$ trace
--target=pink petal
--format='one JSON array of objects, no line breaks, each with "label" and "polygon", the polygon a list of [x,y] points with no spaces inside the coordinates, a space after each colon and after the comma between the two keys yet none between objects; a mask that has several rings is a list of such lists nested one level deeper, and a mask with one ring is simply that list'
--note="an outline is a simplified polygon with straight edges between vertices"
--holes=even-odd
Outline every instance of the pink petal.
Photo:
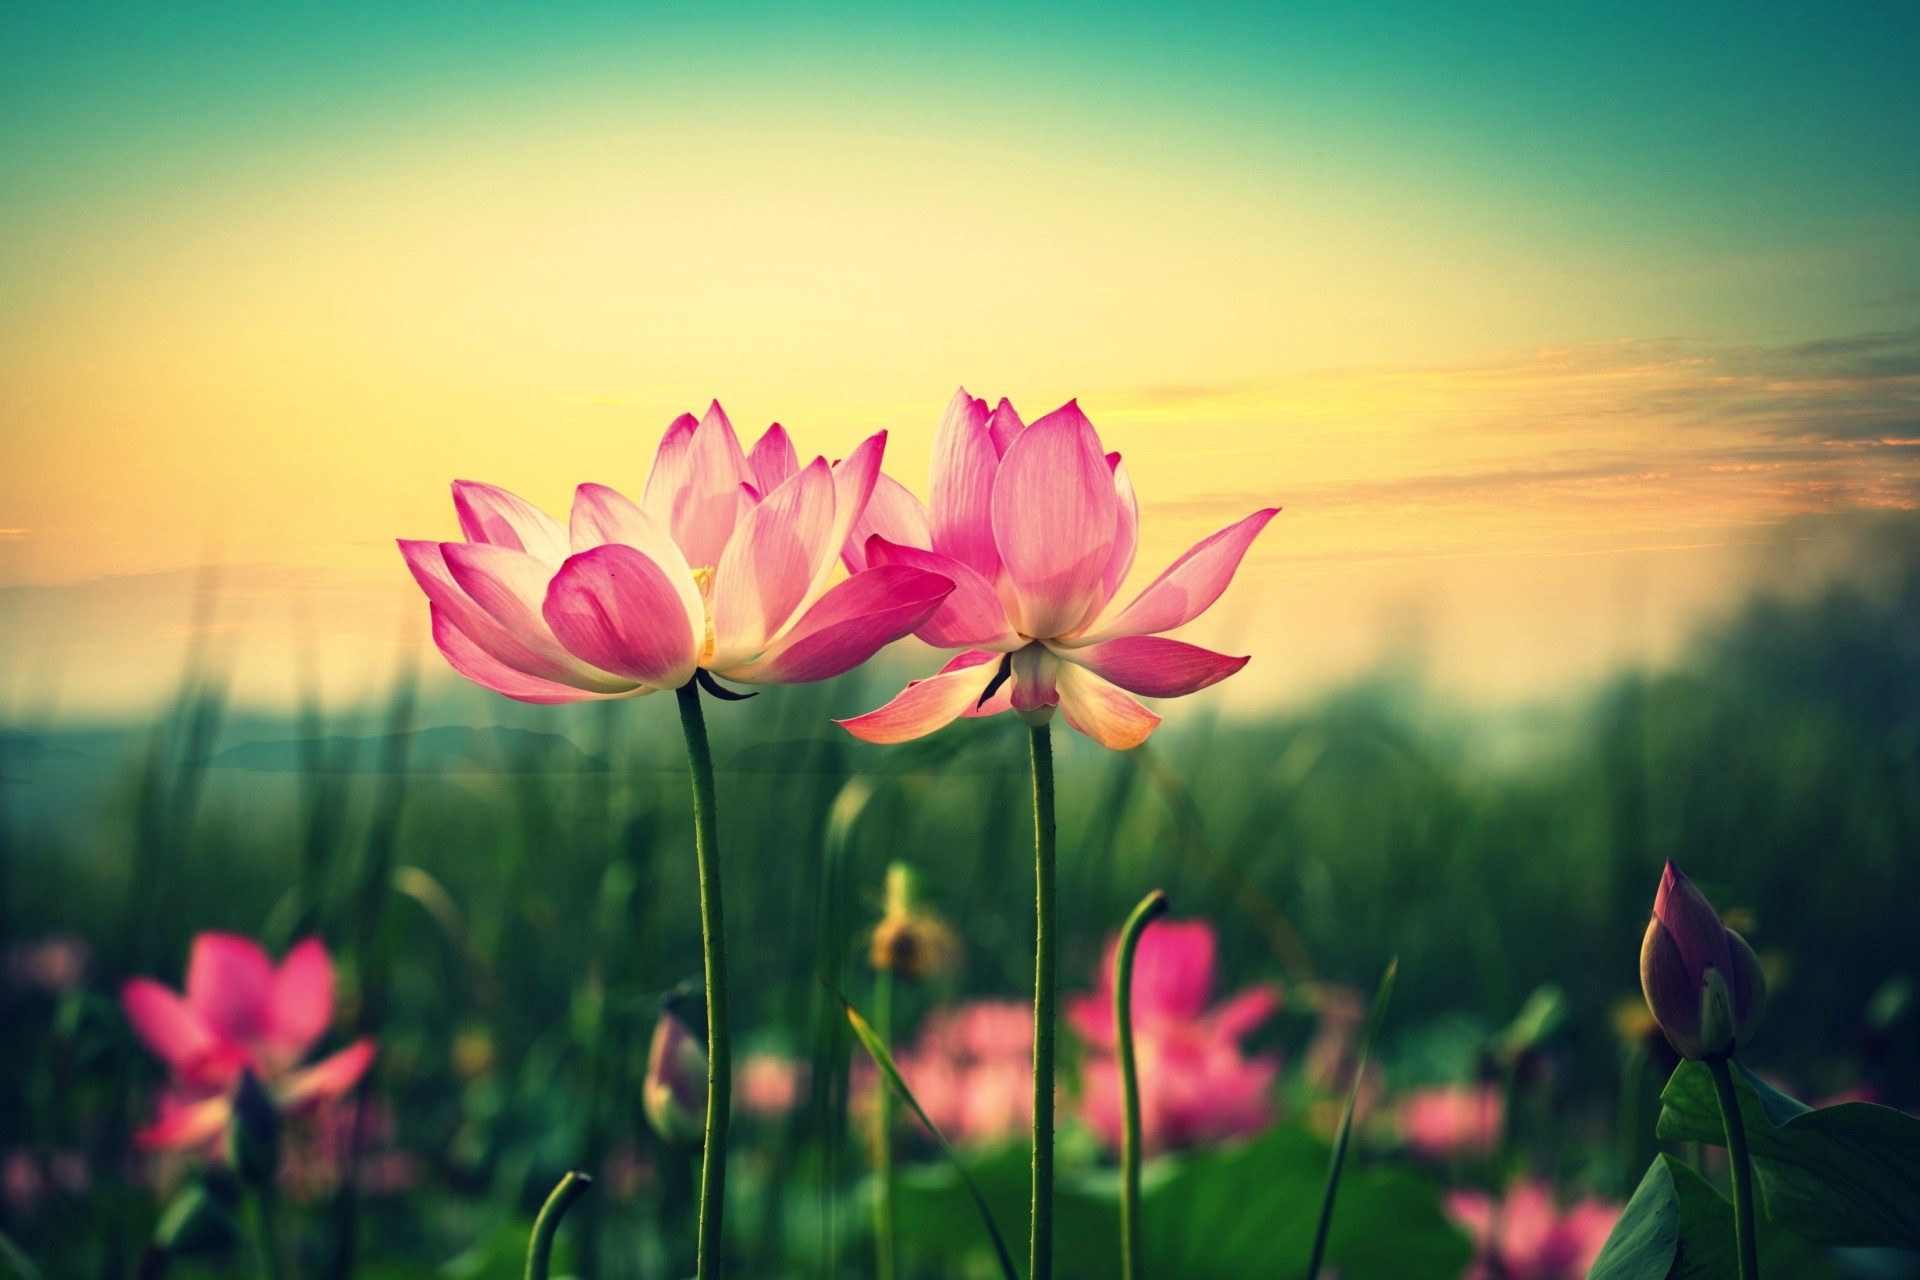
[{"label": "pink petal", "polygon": [[681,414],[670,424],[657,449],[655,459],[642,492],[641,507],[658,526],[674,532],[674,513],[681,494],[688,489],[691,479],[690,461],[693,437],[699,423],[691,414]]},{"label": "pink petal", "polygon": [[1709,967],[1717,969],[1730,983],[1734,975],[1733,963],[1723,922],[1705,897],[1672,861],[1665,864],[1652,915],[1664,925],[1683,961],[1688,978],[1697,993]]},{"label": "pink petal", "polygon": [[933,549],[972,568],[991,581],[998,573],[1001,557],[995,543],[993,519],[994,488],[999,459],[986,425],[987,407],[962,388],[955,393],[946,410],[933,447],[932,482],[929,507]]},{"label": "pink petal", "polygon": [[[440,546],[448,573],[472,602],[535,661],[524,669],[527,674],[598,693],[626,692],[631,684],[568,649],[554,633],[543,611],[555,573],[528,554],[490,545],[448,543]],[[468,628],[465,618],[455,618],[460,627],[485,648],[487,637]],[[498,654],[509,665],[518,665],[504,653]]]},{"label": "pink petal", "polygon": [[1277,988],[1263,985],[1249,988],[1232,996],[1215,1009],[1209,1016],[1212,1031],[1218,1036],[1234,1040],[1242,1039],[1268,1020],[1281,1006],[1281,999]]},{"label": "pink petal", "polygon": [[1011,654],[1011,704],[1015,711],[1031,711],[1058,705],[1060,701],[1056,683],[1062,663],[1051,651],[1038,644],[1031,644]]},{"label": "pink petal", "polygon": [[325,947],[318,938],[307,938],[290,950],[273,976],[269,998],[265,1041],[275,1066],[284,1068],[302,1059],[323,1036],[331,1023],[335,994],[333,965]]},{"label": "pink petal", "polygon": [[888,744],[918,738],[945,726],[977,702],[1002,661],[1002,655],[982,650],[957,656],[935,676],[911,682],[898,696],[877,710],[847,720],[835,721],[855,736],[869,742]]},{"label": "pink petal", "polygon": [[276,1091],[276,1097],[281,1106],[292,1109],[337,1098],[352,1090],[364,1075],[375,1056],[376,1044],[371,1038],[363,1038],[346,1048],[302,1070],[290,1074]]},{"label": "pink petal", "polygon": [[861,442],[848,457],[833,466],[835,505],[832,536],[827,555],[817,567],[809,592],[810,596],[824,590],[838,557],[856,527],[860,525],[879,481],[887,436],[883,431]]},{"label": "pink petal", "polygon": [[1116,687],[1075,663],[1061,663],[1057,681],[1061,709],[1070,726],[1109,749],[1126,750],[1142,743],[1160,722],[1160,718]]},{"label": "pink petal", "polygon": [[223,1093],[202,1099],[188,1099],[164,1093],[158,1098],[155,1120],[134,1134],[136,1144],[143,1149],[187,1151],[208,1147],[224,1133],[231,1111],[231,1099]]},{"label": "pink petal", "polygon": [[[402,540],[397,543],[415,580],[427,596],[437,614],[465,637],[471,647],[485,654],[495,665],[543,683],[554,682],[564,671],[564,664],[551,655],[559,652],[557,643],[547,638],[542,625],[542,652],[536,652],[526,641],[490,615],[454,580],[443,547],[461,545]],[[494,681],[469,672],[449,655],[449,660],[460,673],[490,688],[501,688]]]},{"label": "pink petal", "polygon": [[737,527],[716,568],[713,579],[713,652],[706,662],[715,669],[730,668],[756,657],[789,621],[806,598],[815,573],[823,562],[831,566],[833,549],[834,483],[827,462],[818,458],[751,509]]},{"label": "pink petal", "polygon": [[754,486],[761,495],[769,494],[799,469],[797,454],[784,428],[774,422],[755,444],[747,459],[747,470]]},{"label": "pink petal", "polygon": [[1067,998],[1066,1021],[1078,1035],[1092,1047],[1111,1050],[1115,1039],[1111,985],[1111,956],[1103,967],[1104,978],[1101,992],[1096,995],[1072,995]]},{"label": "pink petal", "polygon": [[918,638],[937,648],[985,648],[1010,651],[1025,644],[1008,623],[1003,603],[992,584],[968,566],[949,557],[915,547],[894,545],[877,535],[869,541],[868,558],[873,565],[905,564],[944,576],[952,581],[953,589],[936,613],[917,631]]},{"label": "pink petal", "polygon": [[[1118,502],[1113,479],[1093,427],[1073,402],[1029,426],[1012,442],[993,482],[992,507],[993,536],[1019,609],[1019,631],[1035,638],[1052,638],[1079,629],[1104,603],[1102,579],[1113,550],[1118,520]],[[939,520],[935,518],[936,549],[940,549]]]},{"label": "pink petal", "polygon": [[187,1003],[217,1038],[245,1044],[257,1040],[266,1029],[274,966],[262,948],[251,939],[235,934],[209,932],[196,935],[191,948],[186,985]]},{"label": "pink petal", "polygon": [[451,616],[436,604],[430,607],[433,639],[450,665],[458,674],[491,691],[525,702],[536,704],[561,704],[618,694],[600,695],[526,674],[501,662],[476,643],[451,620]]},{"label": "pink petal", "polygon": [[802,683],[831,678],[865,662],[886,645],[909,634],[936,611],[952,586],[948,578],[906,566],[883,566],[854,575],[825,593],[761,659],[720,673],[732,679],[755,683]]},{"label": "pink petal", "polygon": [[659,566],[675,586],[692,628],[701,633],[705,631],[707,606],[684,556],[666,528],[622,495],[609,487],[588,483],[577,488],[571,515],[571,546],[575,553],[611,543],[631,546]]},{"label": "pink petal", "polygon": [[891,477],[881,472],[877,477],[867,504],[853,524],[841,552],[843,560],[849,570],[854,572],[869,567],[865,548],[872,537],[879,536],[894,545],[931,548],[931,529],[928,514],[917,498]]},{"label": "pink petal", "polygon": [[1118,515],[1115,540],[1110,558],[1102,577],[1102,590],[1110,600],[1132,568],[1137,550],[1139,514],[1138,500],[1127,470],[1119,453],[1107,454],[1108,461],[1113,470],[1113,477],[1118,503]]},{"label": "pink petal", "polygon": [[712,404],[693,435],[687,460],[688,476],[685,486],[673,497],[669,529],[692,567],[716,567],[747,503],[740,487],[749,480],[745,459],[730,423],[717,401]]},{"label": "pink petal", "polygon": [[175,992],[148,978],[137,977],[125,982],[121,992],[122,1007],[137,1036],[180,1077],[191,1079],[198,1078],[198,1069],[218,1044],[216,1036],[197,1012]]},{"label": "pink petal", "polygon": [[543,618],[568,650],[595,666],[657,688],[676,688],[691,679],[698,664],[700,637],[696,637],[674,585],[658,565],[630,546],[609,544],[572,556],[553,579],[542,608]]},{"label": "pink petal", "polygon": [[[1136,956],[1134,1004],[1136,1020],[1143,1024],[1168,1021],[1189,1021],[1201,1016],[1214,989],[1217,941],[1213,927],[1204,920],[1164,920],[1151,924],[1142,936]],[[1111,974],[1111,954],[1103,968]]]},{"label": "pink petal", "polygon": [[502,488],[470,481],[455,481],[452,486],[455,506],[464,536],[471,543],[491,544],[526,553],[554,569],[568,554],[567,536],[556,521],[540,509]]},{"label": "pink petal", "polygon": [[1140,695],[1158,697],[1183,696],[1215,684],[1240,670],[1250,659],[1219,654],[1185,642],[1159,636],[1124,636],[1082,648],[1069,650],[1066,656],[1121,688]]},{"label": "pink petal", "polygon": [[1251,542],[1279,510],[1272,508],[1259,511],[1208,537],[1188,550],[1110,621],[1103,617],[1078,642],[1089,644],[1114,636],[1151,634],[1167,631],[1192,620],[1217,600],[1231,580]]},{"label": "pink petal", "polygon": [[988,419],[987,427],[997,455],[1003,457],[1014,439],[1026,428],[1009,401],[1003,397]]}]

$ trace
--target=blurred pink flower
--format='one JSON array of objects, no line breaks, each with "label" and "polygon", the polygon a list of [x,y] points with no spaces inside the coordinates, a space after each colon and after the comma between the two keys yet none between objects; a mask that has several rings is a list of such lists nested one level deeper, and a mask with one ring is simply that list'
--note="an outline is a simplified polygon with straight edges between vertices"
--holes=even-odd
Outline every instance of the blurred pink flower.
[{"label": "blurred pink flower", "polygon": [[1433,1086],[1409,1091],[1399,1101],[1396,1112],[1400,1137],[1409,1150],[1424,1158],[1438,1161],[1467,1156],[1490,1154],[1498,1149],[1504,1128],[1505,1104],[1501,1091],[1491,1084]]},{"label": "blurred pink flower", "polygon": [[1497,1200],[1478,1190],[1454,1190],[1448,1194],[1445,1207],[1450,1217],[1474,1238],[1476,1253],[1465,1280],[1578,1280],[1586,1276],[1618,1219],[1622,1205],[1595,1198],[1580,1199],[1562,1211],[1547,1184],[1530,1179],[1514,1183],[1504,1198]]},{"label": "blurred pink flower", "polygon": [[142,1147],[214,1151],[231,1115],[233,1091],[245,1071],[254,1074],[284,1112],[307,1112],[348,1092],[358,1083],[375,1054],[374,1042],[367,1037],[309,1066],[300,1065],[331,1025],[334,1001],[334,968],[324,945],[311,937],[292,948],[277,969],[258,943],[235,934],[201,933],[192,944],[184,997],[147,977],[130,979],[121,990],[122,1005],[138,1037],[171,1069],[172,1079],[158,1097],[155,1120],[135,1136]]},{"label": "blurred pink flower", "polygon": [[684,414],[666,431],[638,505],[605,485],[583,484],[576,490],[568,528],[505,489],[457,480],[452,491],[465,542],[399,541],[408,566],[430,601],[434,639],[454,670],[486,688],[526,702],[547,703],[634,696],[684,685],[703,669],[742,683],[793,683],[820,680],[847,671],[928,619],[952,586],[921,567],[895,566],[859,572],[829,588],[841,547],[865,510],[878,473],[886,434],[871,436],[836,466],[819,457],[802,468],[784,429],[774,424],[747,454],[717,402],[700,421]]},{"label": "blurred pink flower", "polygon": [[1107,747],[1126,750],[1145,740],[1160,718],[1129,696],[1174,697],[1199,691],[1237,672],[1249,659],[1227,656],[1159,635],[1197,618],[1223,593],[1253,539],[1278,510],[1266,508],[1199,542],[1123,608],[1114,597],[1133,564],[1138,535],[1138,502],[1120,455],[1105,453],[1097,433],[1074,401],[1026,427],[1005,399],[993,411],[962,389],[952,398],[935,442],[929,508],[884,475],[844,551],[850,563],[918,567],[953,581],[953,591],[915,633],[932,646],[965,650],[930,677],[913,682],[884,708],[840,723],[859,738],[888,744],[926,735],[958,718],[1014,710],[1031,723],[1045,722],[1057,706],[1071,726]]},{"label": "blurred pink flower", "polygon": [[807,1083],[808,1069],[806,1064],[775,1053],[755,1053],[745,1056],[737,1072],[734,1100],[748,1112],[763,1117],[777,1117],[792,1111]]},{"label": "blurred pink flower", "polygon": [[980,1144],[1025,1134],[1032,1124],[1033,1011],[1021,1001],[981,1000],[930,1015],[914,1045],[894,1056],[905,1082],[935,1125],[955,1144]]},{"label": "blurred pink flower", "polygon": [[9,947],[6,956],[6,969],[10,982],[18,988],[39,990],[57,995],[76,988],[83,983],[91,961],[91,948],[85,940],[69,935],[51,935],[39,939],[16,943]]},{"label": "blurred pink flower", "polygon": [[[1142,935],[1136,955],[1132,1004],[1144,1147],[1151,1153],[1258,1133],[1275,1119],[1273,1094],[1281,1063],[1276,1055],[1245,1056],[1239,1042],[1269,1018],[1281,1004],[1276,987],[1253,986],[1208,1009],[1215,985],[1216,935],[1210,923],[1196,920],[1154,922]],[[1068,998],[1068,1021],[1093,1051],[1083,1069],[1082,1117],[1110,1147],[1119,1148],[1123,1122],[1113,1014],[1112,966],[1118,939],[1108,942],[1099,971],[1099,993]]]}]

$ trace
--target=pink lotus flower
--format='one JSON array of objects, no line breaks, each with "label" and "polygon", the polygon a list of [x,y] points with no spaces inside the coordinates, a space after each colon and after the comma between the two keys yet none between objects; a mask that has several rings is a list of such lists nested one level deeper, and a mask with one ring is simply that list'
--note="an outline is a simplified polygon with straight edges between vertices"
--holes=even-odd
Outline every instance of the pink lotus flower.
[{"label": "pink lotus flower", "polygon": [[905,564],[865,570],[829,587],[840,549],[864,513],[879,470],[886,435],[871,436],[836,466],[819,457],[802,468],[783,428],[773,425],[746,455],[717,402],[700,421],[683,414],[665,433],[638,505],[609,487],[585,483],[576,492],[568,528],[506,490],[462,480],[452,487],[465,542],[400,541],[401,552],[430,602],[434,639],[453,669],[482,686],[526,702],[547,703],[634,696],[684,685],[702,670],[750,684],[818,681],[849,670],[926,620],[951,588],[938,574]]},{"label": "pink lotus flower", "polygon": [[1557,1207],[1550,1187],[1538,1181],[1524,1180],[1515,1184],[1499,1201],[1478,1190],[1456,1190],[1449,1193],[1445,1205],[1449,1216],[1473,1236],[1476,1252],[1466,1280],[1578,1280],[1587,1274],[1619,1217],[1621,1205],[1595,1198],[1580,1199],[1563,1211]]},{"label": "pink lotus flower", "polygon": [[736,1100],[746,1112],[765,1118],[776,1118],[791,1112],[798,1103],[809,1079],[809,1069],[806,1063],[776,1053],[762,1052],[747,1055],[739,1067]]},{"label": "pink lotus flower", "polygon": [[1138,500],[1118,454],[1105,454],[1095,429],[1073,401],[1026,427],[1006,400],[991,412],[962,388],[951,401],[935,444],[930,508],[923,509],[904,489],[883,476],[845,551],[850,564],[918,567],[953,581],[953,591],[915,633],[934,647],[965,649],[931,677],[913,682],[886,707],[840,723],[861,739],[888,744],[922,736],[959,718],[1014,710],[1031,723],[1044,723],[1058,706],[1071,726],[1111,749],[1132,748],[1149,736],[1160,719],[1128,694],[1168,697],[1193,693],[1236,673],[1249,659],[1223,655],[1160,635],[1197,617],[1223,593],[1252,540],[1278,510],[1264,509],[1196,544],[1123,608],[1114,596],[1132,566],[1138,534]]},{"label": "pink lotus flower", "polygon": [[[954,1143],[969,1146],[1027,1134],[1033,1119],[1032,1077],[1033,1017],[1031,1006],[1019,1001],[981,1000],[930,1016],[913,1046],[895,1055],[896,1063],[911,1092],[936,1126]],[[878,1083],[868,1074],[869,1088]]]},{"label": "pink lotus flower", "polygon": [[334,968],[324,945],[310,938],[291,949],[277,969],[257,943],[231,934],[202,933],[193,940],[184,996],[146,977],[130,979],[121,990],[122,1006],[138,1037],[171,1068],[172,1080],[158,1098],[156,1119],[135,1137],[146,1148],[214,1151],[226,1127],[241,1074],[251,1072],[283,1111],[307,1112],[350,1091],[364,1074],[376,1050],[368,1037],[312,1065],[301,1065],[331,1025],[334,1001]]},{"label": "pink lotus flower", "polygon": [[[1132,1006],[1144,1149],[1152,1153],[1258,1133],[1274,1120],[1273,1091],[1281,1065],[1276,1055],[1245,1056],[1239,1042],[1276,1012],[1281,1000],[1275,987],[1249,987],[1209,1010],[1215,982],[1216,935],[1210,923],[1195,921],[1155,921],[1142,936],[1136,952]],[[1100,992],[1069,999],[1068,1021],[1094,1052],[1084,1069],[1081,1115],[1109,1147],[1119,1149],[1123,1126],[1121,1085],[1115,1047],[1112,974],[1117,938],[1107,946],[1100,970]]]},{"label": "pink lotus flower", "polygon": [[1410,1091],[1399,1102],[1396,1116],[1402,1141],[1414,1154],[1437,1162],[1466,1156],[1491,1154],[1498,1149],[1505,1125],[1505,1103],[1501,1091],[1491,1084],[1434,1086]]}]

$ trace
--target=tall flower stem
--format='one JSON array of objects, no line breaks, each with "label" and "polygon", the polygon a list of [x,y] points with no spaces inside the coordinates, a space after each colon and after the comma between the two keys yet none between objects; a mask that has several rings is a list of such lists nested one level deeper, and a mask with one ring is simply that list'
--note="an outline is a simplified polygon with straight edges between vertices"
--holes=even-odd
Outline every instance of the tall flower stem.
[{"label": "tall flower stem", "polygon": [[708,1053],[706,1117],[700,1195],[696,1280],[712,1280],[720,1274],[727,1134],[730,1116],[731,1048],[728,1015],[728,988],[716,818],[714,773],[698,685],[690,682],[677,690],[691,777],[704,958]]},{"label": "tall flower stem", "polygon": [[1123,1183],[1120,1210],[1122,1245],[1122,1280],[1137,1280],[1142,1273],[1140,1219],[1142,1128],[1131,1007],[1132,977],[1138,944],[1147,924],[1168,911],[1168,900],[1163,891],[1155,889],[1138,904],[1123,926],[1115,956],[1113,985],[1117,1054],[1122,1087],[1123,1117],[1122,1165]]},{"label": "tall flower stem", "polygon": [[273,1192],[265,1188],[256,1187],[247,1194],[247,1212],[256,1250],[258,1272],[263,1280],[280,1280],[284,1272]]},{"label": "tall flower stem", "polygon": [[1057,908],[1055,802],[1052,749],[1049,724],[1030,725],[1036,853],[1036,929],[1032,1185],[1029,1280],[1050,1280],[1052,1259],[1054,1162],[1053,1158],[1057,981]]},{"label": "tall flower stem", "polygon": [[1714,1081],[1725,1128],[1733,1182],[1735,1223],[1740,1280],[1759,1280],[1751,1168],[1745,1130],[1731,1072],[1731,1060],[1723,1055],[1706,1059]]},{"label": "tall flower stem", "polygon": [[[876,1280],[894,1280],[897,1252],[894,1207],[894,1137],[896,1106],[893,1090],[883,1087],[878,1091],[874,1116],[875,1220]],[[892,1048],[895,975],[891,968],[883,968],[876,973],[874,1029],[884,1045]]]}]

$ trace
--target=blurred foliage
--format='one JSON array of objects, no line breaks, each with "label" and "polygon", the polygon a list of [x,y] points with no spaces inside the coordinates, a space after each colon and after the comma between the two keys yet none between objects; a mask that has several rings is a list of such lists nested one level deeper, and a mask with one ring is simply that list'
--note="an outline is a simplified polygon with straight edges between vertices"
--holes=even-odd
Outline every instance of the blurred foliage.
[{"label": "blurred foliage", "polygon": [[[1284,713],[1236,715],[1231,684],[1180,704],[1147,747],[1121,756],[1060,733],[1062,969],[1069,989],[1092,990],[1102,942],[1146,888],[1165,887],[1178,915],[1216,921],[1226,982],[1283,981],[1290,1005],[1269,1036],[1298,1063],[1322,983],[1368,984],[1393,953],[1401,974],[1381,1052],[1389,1089],[1444,1079],[1496,1081],[1514,1097],[1500,1165],[1445,1171],[1481,1181],[1518,1165],[1625,1198],[1652,1157],[1657,1094],[1672,1059],[1633,1022],[1637,949],[1663,858],[1674,858],[1752,941],[1769,969],[1773,1004],[1747,1061],[1814,1097],[1865,1087],[1895,1106],[1920,1103],[1912,925],[1920,874],[1920,561],[1808,595],[1757,599],[1664,672],[1628,674],[1557,704],[1466,715],[1395,670]],[[127,1275],[181,1171],[127,1155],[160,1074],[121,1020],[113,994],[132,973],[178,983],[191,935],[220,927],[263,937],[273,949],[317,931],[340,963],[340,1030],[379,1037],[372,1087],[422,1168],[410,1191],[358,1195],[349,1183],[290,1207],[306,1276],[486,1275],[567,1167],[597,1176],[565,1227],[581,1275],[667,1277],[691,1271],[692,1163],[652,1138],[637,1109],[647,1038],[662,995],[700,970],[688,789],[674,718],[661,700],[526,708],[441,679],[402,682],[386,708],[284,717],[233,709],[204,657],[157,728],[18,723],[0,739],[0,921],[10,953],[56,934],[84,939],[92,958],[83,984],[53,991],[10,971],[0,992],[0,1146],[45,1169],[70,1152],[87,1176],[0,1203],[0,1225],[52,1275]],[[921,743],[879,749],[836,735],[827,719],[878,704],[902,672],[886,668],[713,709],[737,1044],[801,1058],[812,1080],[791,1115],[737,1120],[728,1230],[744,1275],[846,1276],[867,1270],[863,1143],[851,1130],[850,1035],[816,972],[863,1002],[870,978],[863,959],[889,861],[912,862],[964,944],[955,972],[901,995],[900,1038],[938,1001],[1027,992],[1033,884],[1023,738],[1007,721],[967,722]],[[1301,1156],[1304,1191],[1265,1202],[1249,1251],[1310,1233],[1326,1151],[1294,1123],[1240,1152],[1198,1154],[1149,1176],[1148,1248],[1237,1208],[1254,1163]],[[1368,1247],[1368,1197],[1430,1222],[1435,1185],[1392,1159],[1384,1114],[1365,1117],[1333,1235],[1358,1251],[1345,1274],[1399,1275]],[[1060,1227],[1080,1266],[1110,1249],[1100,1197],[1078,1192]],[[1109,1174],[1085,1133],[1067,1133],[1061,1159],[1071,1182]],[[534,731],[441,747],[411,730],[488,723]],[[1426,1274],[1456,1274],[1460,1238],[1435,1235]],[[1289,1074],[1287,1097],[1304,1117],[1315,1098]],[[1224,1217],[1205,1236],[1238,1240]]]}]

